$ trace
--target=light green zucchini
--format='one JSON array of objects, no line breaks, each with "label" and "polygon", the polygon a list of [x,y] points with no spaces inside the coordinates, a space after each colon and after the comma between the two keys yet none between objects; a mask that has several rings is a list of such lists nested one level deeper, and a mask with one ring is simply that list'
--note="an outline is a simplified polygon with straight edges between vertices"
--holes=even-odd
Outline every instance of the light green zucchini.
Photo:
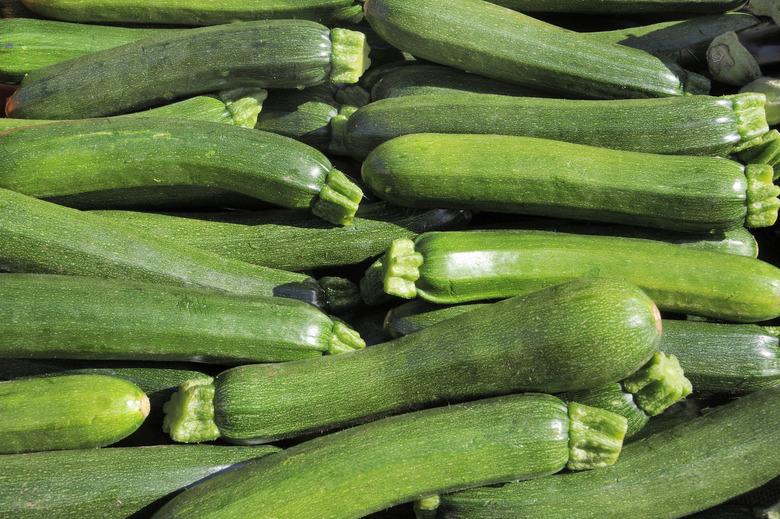
[{"label": "light green zucchini", "polygon": [[97,375],[71,375],[69,376],[32,378],[0,382],[0,415],[4,416],[0,424],[0,454],[99,447],[112,444],[131,434],[141,425],[148,414],[150,404],[146,395],[135,385],[119,378]]},{"label": "light green zucchini", "polygon": [[193,518],[285,517],[300,519],[330,517],[355,518],[449,488],[461,488],[519,479],[527,479],[557,472],[566,467],[577,471],[611,465],[618,456],[626,426],[624,417],[578,404],[567,404],[550,395],[531,394],[508,396],[421,411],[384,419],[310,440],[204,482],[176,497],[154,515],[154,519]]},{"label": "light green zucchini", "polygon": [[0,457],[0,515],[31,519],[44,517],[82,519],[86,517],[99,517],[103,519],[122,519],[134,514],[147,515],[159,507],[159,501],[209,476],[238,466],[243,462],[280,451],[277,447],[172,446],[162,446],[79,450],[8,455]]},{"label": "light green zucchini", "polygon": [[303,20],[265,20],[178,31],[96,52],[30,72],[6,104],[6,116],[15,118],[72,119],[113,115],[136,111],[183,97],[233,88],[301,88],[331,81],[338,83],[355,83],[368,65],[368,50],[362,33],[341,29],[330,30],[314,22]]},{"label": "light green zucchini", "polygon": [[745,4],[745,0],[601,0],[559,0],[552,2],[545,0],[489,0],[493,3],[501,5],[524,12],[554,12],[592,14],[667,13],[688,13],[693,14],[720,13],[736,9]]}]

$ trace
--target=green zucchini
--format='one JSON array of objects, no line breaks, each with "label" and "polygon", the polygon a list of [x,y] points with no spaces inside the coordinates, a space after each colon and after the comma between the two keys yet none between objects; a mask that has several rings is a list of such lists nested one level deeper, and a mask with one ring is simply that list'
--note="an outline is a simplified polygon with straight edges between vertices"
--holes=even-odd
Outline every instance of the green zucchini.
[{"label": "green zucchini", "polygon": [[438,232],[424,233],[414,240],[396,240],[381,260],[370,267],[361,284],[364,300],[374,302],[384,293],[411,299],[417,296],[434,303],[449,304],[510,297],[583,276],[623,278],[644,289],[662,310],[744,322],[768,320],[780,316],[780,269],[756,259],[686,248],[662,242],[605,236],[588,236],[540,231],[504,231]]},{"label": "green zucchini", "polygon": [[40,198],[59,197],[126,188],[189,185],[229,190],[288,208],[309,209],[318,216],[336,224],[350,224],[362,197],[362,191],[349,178],[334,168],[326,157],[314,149],[287,137],[218,123],[176,119],[105,118],[63,122],[19,128],[0,135],[0,187]]},{"label": "green zucchini", "polygon": [[519,479],[528,479],[558,472],[565,467],[580,470],[610,465],[617,459],[626,427],[625,419],[612,413],[577,404],[567,404],[550,395],[530,394],[508,396],[415,412],[381,420],[310,440],[199,484],[176,497],[154,515],[154,519],[267,517],[304,519],[329,517],[356,518],[445,489],[461,488]]},{"label": "green zucchini", "polygon": [[222,0],[218,1],[198,0],[64,0],[21,0],[26,7],[47,18],[84,22],[108,22],[183,25],[195,26],[224,24],[241,20],[282,19],[296,19],[311,20],[324,23],[358,22],[362,17],[361,7],[353,0]]},{"label": "green zucchini", "polygon": [[492,78],[516,83],[534,88],[590,97],[613,98],[661,97],[708,93],[710,82],[701,76],[690,74],[645,52],[622,46],[602,43],[583,35],[568,31],[490,3],[476,0],[429,0],[425,2],[411,2],[407,0],[366,0],[364,9],[366,19],[380,36],[393,45],[420,58]]},{"label": "green zucchini", "polygon": [[175,441],[195,442],[223,438],[231,442],[263,442],[339,427],[417,408],[522,391],[558,392],[595,387],[620,380],[636,371],[655,353],[660,332],[660,318],[653,303],[638,289],[621,281],[579,280],[506,301],[470,313],[455,322],[431,327],[418,333],[351,354],[290,363],[240,366],[223,372],[210,384],[186,383],[166,406],[166,427]]},{"label": "green zucchini", "polygon": [[760,137],[769,131],[764,108],[766,98],[761,94],[740,94],[722,97],[692,96],[658,99],[609,100],[572,100],[465,93],[449,93],[422,97],[401,97],[381,100],[360,108],[349,117],[345,125],[335,126],[342,134],[334,134],[333,140],[337,147],[331,149],[362,159],[380,144],[403,135],[421,133],[454,134],[493,134],[535,137],[616,149],[662,154],[727,156],[750,145],[749,141]]},{"label": "green zucchini", "polygon": [[722,231],[739,227],[769,227],[777,220],[780,188],[772,184],[773,168],[765,164],[752,164],[748,166],[718,157],[675,156],[615,150],[529,137],[489,135],[414,134],[395,138],[374,149],[363,164],[362,179],[375,194],[394,204],[410,207],[447,207],[600,221],[691,232]]},{"label": "green zucchini", "polygon": [[0,516],[32,519],[41,517],[81,519],[85,517],[125,518],[134,514],[147,515],[159,507],[159,501],[209,476],[237,466],[243,462],[275,453],[280,449],[270,446],[248,447],[200,446],[172,446],[96,449],[7,455],[0,457]]},{"label": "green zucchini", "polygon": [[341,104],[335,99],[336,88],[332,85],[327,84],[300,90],[280,90],[272,92],[264,104],[263,109],[256,126],[260,130],[276,133],[290,137],[321,150],[327,149],[331,139],[330,130],[330,122],[338,113]]},{"label": "green zucchini", "polygon": [[286,298],[236,296],[213,291],[164,285],[92,278],[30,274],[5,274],[0,279],[0,306],[9,318],[0,324],[0,358],[63,358],[109,360],[168,360],[231,364],[245,362],[279,362],[342,352],[363,347],[361,338],[345,324],[333,320],[311,305]]},{"label": "green zucchini", "polygon": [[780,124],[780,79],[768,77],[762,77],[746,85],[739,90],[742,92],[756,92],[764,94],[767,100],[765,107],[767,122],[772,126]]},{"label": "green zucchini", "polygon": [[329,80],[338,83],[355,83],[368,65],[365,38],[361,33],[340,29],[330,30],[314,22],[302,20],[266,20],[179,31],[96,52],[30,72],[6,104],[7,117],[50,119],[73,119],[120,114],[142,109],[181,97],[234,88],[301,88],[320,84]]},{"label": "green zucchini", "polygon": [[745,0],[597,0],[559,0],[552,2],[545,0],[490,0],[490,2],[523,12],[555,12],[568,13],[599,14],[668,13],[686,13],[695,14],[720,13],[736,9],[745,4]]},{"label": "green zucchini", "polygon": [[0,414],[4,418],[0,423],[0,454],[99,447],[112,444],[131,434],[141,425],[148,414],[150,404],[146,395],[135,385],[119,378],[97,375],[71,375],[69,376],[32,378],[0,382]]},{"label": "green zucchini", "polygon": [[286,270],[297,271],[357,264],[382,254],[393,240],[399,238],[412,238],[422,232],[456,226],[468,222],[469,215],[466,211],[446,210],[414,211],[397,208],[384,203],[362,204],[351,227],[330,226],[304,212],[287,210],[270,210],[255,212],[238,212],[167,215],[140,212],[98,211],[91,213],[157,236],[162,236],[230,258],[259,265]]},{"label": "green zucchini", "polygon": [[683,424],[626,446],[618,463],[611,467],[587,473],[575,473],[510,484],[497,488],[483,488],[441,496],[440,518],[493,519],[531,517],[541,519],[565,517],[573,519],[594,517],[608,511],[612,517],[641,517],[646,519],[679,517],[708,508],[763,484],[776,476],[780,465],[780,451],[776,448],[780,441],[780,387],[751,394]]},{"label": "green zucchini", "polygon": [[172,211],[214,211],[230,209],[257,210],[266,209],[273,206],[257,199],[231,191],[201,186],[158,186],[95,191],[59,197],[53,197],[47,200],[68,207],[85,210],[114,209],[119,210]]}]

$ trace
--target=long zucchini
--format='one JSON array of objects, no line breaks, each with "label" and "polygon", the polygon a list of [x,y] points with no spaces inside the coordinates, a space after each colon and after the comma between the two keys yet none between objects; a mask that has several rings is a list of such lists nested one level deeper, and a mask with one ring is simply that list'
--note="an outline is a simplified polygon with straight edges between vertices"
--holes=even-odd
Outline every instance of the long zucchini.
[{"label": "long zucchini", "polygon": [[540,231],[509,231],[434,232],[422,234],[413,242],[406,240],[395,241],[382,260],[371,267],[361,284],[365,301],[374,302],[383,292],[405,298],[421,297],[430,302],[446,304],[511,297],[582,276],[590,276],[626,279],[644,289],[662,310],[744,322],[768,320],[780,316],[780,269],[756,259],[685,248],[663,242],[604,236],[588,236]]},{"label": "long zucchini", "polygon": [[114,48],[93,53],[29,73],[6,105],[7,117],[50,119],[73,119],[111,115],[135,111],[178,98],[233,88],[301,88],[326,82],[355,83],[368,65],[365,38],[362,34],[342,29],[330,30],[316,23],[303,20],[267,20],[185,30],[153,37]]},{"label": "long zucchini", "polygon": [[99,447],[112,444],[131,434],[141,425],[148,414],[150,404],[146,395],[135,385],[119,378],[97,375],[71,375],[58,377],[42,377],[0,382],[0,415],[4,416],[0,424],[0,454]]},{"label": "long zucchini", "polygon": [[232,442],[263,442],[338,427],[418,408],[522,391],[557,392],[594,387],[621,380],[641,367],[655,353],[660,332],[660,319],[652,302],[639,289],[622,282],[603,280],[580,280],[502,302],[467,314],[463,318],[351,354],[290,363],[240,366],[221,373],[212,384],[186,383],[166,406],[166,427],[174,440],[193,442],[223,438]]},{"label": "long zucchini", "polygon": [[182,185],[215,188],[232,191],[288,208],[309,209],[318,216],[336,224],[349,224],[362,198],[362,191],[349,178],[334,168],[326,157],[314,149],[292,139],[274,134],[210,122],[157,118],[143,119],[126,117],[63,122],[15,129],[0,135],[0,187],[40,198],[60,197],[115,189]]},{"label": "long zucchini", "polygon": [[284,518],[359,518],[376,511],[446,489],[461,488],[512,480],[533,478],[557,472],[566,467],[576,470],[596,468],[613,464],[619,453],[626,425],[624,417],[578,404],[567,404],[552,396],[540,394],[508,396],[428,410],[388,418],[311,440],[211,479],[180,494],[154,515],[154,519],[267,517]]},{"label": "long zucchini", "polygon": [[43,517],[81,519],[85,517],[99,517],[105,519],[122,519],[134,514],[147,515],[159,507],[159,501],[207,477],[255,458],[259,458],[280,451],[272,446],[244,447],[204,446],[155,446],[151,447],[96,449],[7,455],[0,457],[0,516],[33,519]]},{"label": "long zucchini", "polygon": [[709,93],[709,80],[664,63],[658,58],[642,51],[622,46],[602,43],[586,36],[562,29],[496,5],[477,0],[429,0],[425,2],[411,2],[407,0],[367,0],[364,9],[366,18],[374,30],[389,43],[420,58],[497,79],[525,85],[536,89],[549,90],[590,97],[613,98],[661,97]]},{"label": "long zucchini", "polygon": [[573,519],[599,516],[608,511],[612,517],[641,517],[646,519],[679,517],[708,508],[763,484],[776,476],[780,465],[780,451],[777,446],[780,440],[780,387],[751,394],[688,422],[626,446],[618,463],[611,467],[587,473],[575,473],[510,484],[497,488],[481,488],[441,497],[440,518],[493,519],[531,517],[541,519],[565,517]]},{"label": "long zucchini", "polygon": [[166,215],[138,212],[110,211],[97,211],[92,213],[107,219],[131,226],[146,233],[172,239],[180,243],[204,249],[228,258],[279,269],[297,271],[357,264],[382,254],[395,238],[412,238],[421,232],[459,226],[469,220],[469,212],[453,210],[412,211],[393,207],[384,203],[362,204],[351,227],[330,226],[304,212],[287,210],[270,210],[255,212],[239,212]]},{"label": "long zucchini", "polygon": [[556,2],[550,2],[546,0],[489,0],[493,3],[501,5],[524,12],[554,12],[592,14],[639,13],[688,13],[692,14],[715,13],[720,13],[736,9],[745,4],[745,0],[597,0],[556,0]]},{"label": "long zucchini", "polygon": [[465,93],[448,93],[421,97],[401,97],[381,100],[360,108],[350,116],[345,125],[333,126],[343,134],[333,136],[334,142],[341,144],[343,148],[333,150],[362,159],[382,143],[399,136],[420,133],[461,134],[493,134],[535,137],[616,149],[665,154],[727,156],[750,145],[748,142],[769,132],[764,107],[766,98],[761,94],[741,94],[721,97],[693,96],[659,99],[607,100],[572,100]]},{"label": "long zucchini", "polygon": [[408,207],[445,207],[601,221],[692,232],[722,231],[742,226],[765,227],[773,225],[777,218],[780,188],[772,183],[773,168],[766,164],[743,165],[723,158],[664,155],[615,150],[529,137],[485,135],[415,134],[395,138],[374,149],[363,164],[362,173],[364,181],[373,192],[389,202]]}]

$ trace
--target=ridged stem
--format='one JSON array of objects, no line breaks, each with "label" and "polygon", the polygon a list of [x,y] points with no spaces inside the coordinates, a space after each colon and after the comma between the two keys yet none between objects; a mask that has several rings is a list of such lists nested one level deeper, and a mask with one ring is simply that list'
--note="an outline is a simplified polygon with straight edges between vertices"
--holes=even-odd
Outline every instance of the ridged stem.
[{"label": "ridged stem", "polygon": [[763,164],[749,164],[745,169],[747,180],[747,210],[746,226],[750,228],[771,227],[777,220],[780,203],[780,187],[773,184],[774,170],[771,165]]},{"label": "ridged stem", "polygon": [[356,284],[346,278],[326,276],[317,281],[324,291],[325,305],[329,313],[340,314],[355,308],[360,305],[362,301],[359,288]]},{"label": "ridged stem", "polygon": [[748,92],[733,95],[723,96],[731,101],[737,125],[737,129],[742,142],[750,141],[765,134],[769,131],[766,109],[766,96],[761,93]]},{"label": "ridged stem", "polygon": [[214,381],[211,377],[210,379],[195,379],[187,381],[180,385],[179,390],[173,394],[170,400],[164,404],[163,409],[165,415],[163,423],[163,431],[169,434],[174,441],[188,443],[195,443],[215,440],[220,437],[220,432],[214,420],[214,396],[215,392]]},{"label": "ridged stem", "polygon": [[656,416],[692,393],[692,383],[686,378],[677,358],[673,355],[668,355],[657,351],[648,363],[631,376],[623,380],[623,388],[628,392],[634,395],[634,402],[649,416]]},{"label": "ridged stem", "polygon": [[332,169],[328,174],[325,185],[320,192],[319,196],[315,199],[312,205],[312,212],[325,220],[338,225],[347,225],[351,224],[363,197],[363,192],[356,184],[345,175],[336,169]]},{"label": "ridged stem", "polygon": [[774,179],[778,179],[778,171],[777,166],[780,165],[780,132],[777,130],[771,130],[763,135],[742,144],[735,149],[738,157],[742,162],[749,164],[767,164],[776,168],[774,175]]},{"label": "ridged stem", "polygon": [[360,281],[360,286],[361,296],[365,304],[372,306],[376,306],[392,300],[384,290],[384,267],[383,260],[380,258],[370,265]]},{"label": "ridged stem", "polygon": [[331,152],[340,155],[350,155],[346,142],[347,124],[349,119],[358,109],[353,106],[346,105],[340,107],[338,114],[332,118],[330,123],[331,131],[331,140],[328,149]]},{"label": "ridged stem", "polygon": [[395,239],[391,244],[382,261],[383,265],[383,289],[386,294],[408,299],[412,299],[418,295],[415,283],[420,277],[419,267],[421,267],[424,261],[422,254],[416,252],[414,241],[409,239]]},{"label": "ridged stem", "polygon": [[780,123],[780,79],[769,77],[761,77],[741,88],[739,91],[745,93],[750,92],[763,94],[765,97],[765,117],[768,124],[773,125]]},{"label": "ridged stem", "polygon": [[709,70],[713,78],[727,85],[742,86],[762,76],[759,63],[741,42],[735,32],[731,31],[714,38],[707,51],[707,61]]},{"label": "ridged stem", "polygon": [[236,90],[225,91],[220,93],[219,97],[225,104],[226,109],[230,115],[234,125],[246,128],[253,128],[256,126],[258,117],[261,111],[263,103],[268,95],[267,91],[263,89],[234,89]]},{"label": "ridged stem", "polygon": [[341,321],[335,320],[332,332],[332,336],[330,341],[329,354],[333,355],[338,354],[346,353],[365,348],[366,344],[359,333]]},{"label": "ridged stem", "polygon": [[331,43],[332,41],[330,81],[334,84],[352,84],[357,83],[361,76],[369,67],[371,63],[369,56],[370,48],[363,33],[344,29],[337,28],[331,30]]},{"label": "ridged stem", "polygon": [[627,429],[627,419],[609,411],[588,406],[571,401],[568,405],[569,427],[569,460],[566,467],[571,470],[587,470],[611,465],[616,462],[620,454]]}]

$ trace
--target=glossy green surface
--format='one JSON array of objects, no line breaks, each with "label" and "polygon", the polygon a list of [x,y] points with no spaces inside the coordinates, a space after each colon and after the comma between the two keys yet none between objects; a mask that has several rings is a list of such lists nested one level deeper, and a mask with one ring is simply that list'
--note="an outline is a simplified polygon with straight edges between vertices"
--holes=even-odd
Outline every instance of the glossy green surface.
[{"label": "glossy green surface", "polygon": [[149,401],[145,394],[134,384],[118,378],[96,375],[73,375],[69,376],[34,378],[0,382],[0,413],[4,418],[0,424],[0,454],[39,451],[102,447],[116,442],[134,432],[143,422],[149,412]]},{"label": "glossy green surface", "polygon": [[738,8],[744,4],[745,0],[600,0],[595,2],[591,0],[558,0],[551,2],[544,0],[489,0],[493,3],[498,4],[521,11],[536,12],[551,12],[599,14],[632,13],[719,13]]},{"label": "glossy green surface", "polygon": [[252,447],[205,446],[166,446],[96,449],[10,455],[0,457],[0,515],[21,518],[70,518],[99,517],[105,519],[121,519],[134,514],[147,515],[160,506],[158,501],[211,475],[233,467],[245,461],[274,453],[280,450],[272,446]]}]

